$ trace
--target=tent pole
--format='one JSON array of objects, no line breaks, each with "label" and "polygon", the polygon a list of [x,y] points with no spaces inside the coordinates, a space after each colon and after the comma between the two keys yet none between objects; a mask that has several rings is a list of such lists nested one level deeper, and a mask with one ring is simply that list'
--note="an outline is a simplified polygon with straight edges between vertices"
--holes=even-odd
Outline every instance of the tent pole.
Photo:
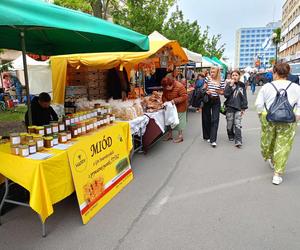
[{"label": "tent pole", "polygon": [[24,71],[25,85],[26,89],[27,103],[28,115],[28,119],[29,125],[32,125],[32,115],[30,105],[30,95],[29,88],[28,71],[26,57],[25,37],[25,35],[24,31],[23,31],[20,32],[21,43],[22,53],[23,61]]}]

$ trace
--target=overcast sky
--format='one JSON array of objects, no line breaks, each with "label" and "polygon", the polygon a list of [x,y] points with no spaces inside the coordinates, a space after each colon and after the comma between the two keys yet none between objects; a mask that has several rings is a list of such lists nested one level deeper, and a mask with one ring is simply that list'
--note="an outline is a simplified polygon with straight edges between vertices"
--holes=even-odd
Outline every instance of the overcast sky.
[{"label": "overcast sky", "polygon": [[234,57],[235,35],[236,29],[247,27],[258,27],[265,26],[268,22],[276,21],[281,19],[282,9],[285,0],[177,0],[180,8],[184,13],[186,19],[197,20],[201,27],[209,26],[212,34],[220,33],[222,36],[222,43],[226,43],[225,56],[229,57],[233,63]]}]

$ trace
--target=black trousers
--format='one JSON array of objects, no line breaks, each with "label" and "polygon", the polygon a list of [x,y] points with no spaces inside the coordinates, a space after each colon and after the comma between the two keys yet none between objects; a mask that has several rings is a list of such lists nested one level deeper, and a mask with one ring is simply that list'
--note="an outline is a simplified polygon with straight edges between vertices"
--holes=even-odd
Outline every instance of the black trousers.
[{"label": "black trousers", "polygon": [[209,102],[205,103],[202,110],[202,120],[203,138],[206,140],[210,139],[211,143],[217,141],[217,134],[219,125],[220,115],[220,111],[221,103],[220,98],[210,98]]}]

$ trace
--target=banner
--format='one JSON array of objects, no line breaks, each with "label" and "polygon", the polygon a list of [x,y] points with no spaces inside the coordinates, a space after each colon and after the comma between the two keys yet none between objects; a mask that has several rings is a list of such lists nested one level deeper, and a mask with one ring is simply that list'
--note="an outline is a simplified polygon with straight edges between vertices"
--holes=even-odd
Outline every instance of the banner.
[{"label": "banner", "polygon": [[73,146],[68,151],[68,155],[71,167],[74,184],[79,205],[83,223],[85,224],[106,204],[133,179],[133,175],[130,164],[129,157],[130,151],[132,147],[132,139],[129,124],[124,122],[120,122],[102,129],[89,136],[80,138],[80,141]]}]

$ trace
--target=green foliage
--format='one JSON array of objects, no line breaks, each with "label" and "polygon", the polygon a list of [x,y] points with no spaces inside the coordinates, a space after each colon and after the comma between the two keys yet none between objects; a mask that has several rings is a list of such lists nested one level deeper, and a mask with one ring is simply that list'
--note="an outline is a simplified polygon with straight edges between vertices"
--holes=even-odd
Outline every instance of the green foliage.
[{"label": "green foliage", "polygon": [[55,0],[54,3],[61,6],[77,10],[88,13],[100,18],[107,19],[110,11],[118,5],[116,4],[120,1],[114,0]]},{"label": "green foliage", "polygon": [[143,34],[149,35],[151,33],[156,30],[161,33],[164,22],[167,17],[169,9],[175,2],[175,0],[127,0],[126,5],[122,6],[122,8],[119,4],[119,8],[114,8],[112,14],[113,18],[116,23],[121,25],[132,29]]},{"label": "green foliage", "polygon": [[180,11],[177,5],[176,11],[172,13],[170,18],[164,25],[162,33],[169,39],[173,40],[177,40],[182,46],[187,48],[192,51],[199,53],[205,56],[221,58],[225,50],[224,45],[218,46],[221,36],[220,34],[209,37],[209,26],[202,32],[200,27],[197,21],[191,22],[188,20],[184,20],[184,16],[181,10]]},{"label": "green foliage", "polygon": [[272,40],[273,44],[279,44],[281,41],[282,40],[281,35],[281,28],[278,28],[273,30],[273,34],[276,34],[276,37],[272,37],[274,38]]}]

